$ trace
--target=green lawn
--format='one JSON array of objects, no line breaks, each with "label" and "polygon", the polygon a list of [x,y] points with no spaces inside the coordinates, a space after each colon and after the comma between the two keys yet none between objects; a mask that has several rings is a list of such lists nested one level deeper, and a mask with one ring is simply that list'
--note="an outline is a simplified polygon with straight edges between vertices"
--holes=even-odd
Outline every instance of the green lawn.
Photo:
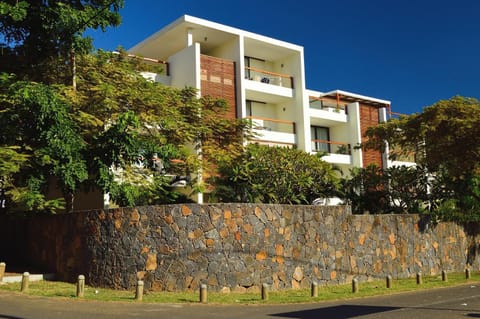
[{"label": "green lawn", "polygon": [[[318,287],[318,297],[312,298],[310,294],[310,289],[275,291],[270,291],[268,300],[262,300],[260,292],[256,293],[208,293],[208,303],[225,304],[264,304],[299,303],[348,299],[370,296],[382,295],[433,288],[448,287],[469,283],[476,284],[480,282],[480,274],[472,273],[471,278],[467,280],[464,273],[450,273],[447,282],[443,282],[441,276],[423,277],[422,285],[417,285],[416,278],[393,280],[391,289],[386,288],[385,280],[359,283],[359,289],[358,293],[352,293],[352,285],[350,284]],[[28,291],[23,293],[29,295],[72,299],[76,299],[76,285],[68,283],[51,281],[30,282]],[[144,294],[142,302],[163,303],[199,303],[199,291],[179,293],[167,292],[149,292]],[[135,301],[135,291],[123,291],[85,286],[85,300],[116,301],[122,301],[131,302]],[[20,293],[21,283],[0,284],[0,290]]]}]

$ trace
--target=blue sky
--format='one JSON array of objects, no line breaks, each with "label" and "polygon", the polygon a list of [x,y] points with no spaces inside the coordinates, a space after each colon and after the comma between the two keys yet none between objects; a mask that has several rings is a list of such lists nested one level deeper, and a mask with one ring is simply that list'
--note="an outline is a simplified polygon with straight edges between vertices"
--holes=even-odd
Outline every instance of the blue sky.
[{"label": "blue sky", "polygon": [[233,0],[229,1],[197,0],[127,0],[121,13],[123,21],[121,26],[107,29],[104,34],[100,31],[88,32],[94,39],[95,47],[107,50],[116,49],[119,45],[128,49],[182,15],[187,14],[303,46],[304,50],[307,88],[325,92],[338,89],[392,101],[392,111],[408,114],[421,111],[424,107],[456,95],[480,98],[480,0],[328,0]]}]

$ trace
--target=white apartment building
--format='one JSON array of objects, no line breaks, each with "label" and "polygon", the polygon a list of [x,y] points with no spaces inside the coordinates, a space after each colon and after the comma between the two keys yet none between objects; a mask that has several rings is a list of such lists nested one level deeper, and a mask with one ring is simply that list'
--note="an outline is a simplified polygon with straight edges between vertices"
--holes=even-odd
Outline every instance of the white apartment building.
[{"label": "white apartment building", "polygon": [[154,80],[173,87],[183,88],[189,86],[198,89],[199,95],[225,98],[231,107],[227,116],[241,118],[250,118],[254,125],[254,129],[258,136],[254,142],[271,145],[280,145],[294,147],[309,152],[324,152],[328,154],[323,159],[341,168],[346,174],[351,167],[365,167],[373,163],[385,167],[401,164],[389,161],[386,154],[371,150],[366,151],[357,147],[364,141],[364,134],[367,128],[386,120],[390,110],[390,101],[337,90],[326,93],[307,89],[305,79],[304,51],[302,46],[297,45],[191,16],[186,15],[181,17],[130,49],[129,53],[151,59],[160,60],[165,65],[163,74],[145,73],[144,75]]}]

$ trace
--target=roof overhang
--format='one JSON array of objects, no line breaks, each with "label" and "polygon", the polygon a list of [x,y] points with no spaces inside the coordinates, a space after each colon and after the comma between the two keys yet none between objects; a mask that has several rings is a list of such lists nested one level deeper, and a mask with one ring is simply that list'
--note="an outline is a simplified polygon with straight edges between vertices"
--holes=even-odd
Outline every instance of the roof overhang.
[{"label": "roof overhang", "polygon": [[316,98],[328,98],[337,100],[346,101],[351,103],[358,102],[362,104],[374,106],[380,108],[384,107],[388,107],[391,105],[391,101],[361,95],[345,91],[339,90],[336,90],[321,94]]},{"label": "roof overhang", "polygon": [[194,42],[200,43],[202,52],[208,54],[209,50],[217,48],[222,44],[232,41],[237,41],[241,36],[250,43],[249,45],[254,51],[257,43],[261,44],[258,50],[253,52],[245,52],[257,56],[261,55],[264,50],[268,48],[270,59],[281,58],[282,56],[289,55],[295,52],[303,52],[303,47],[279,40],[246,31],[188,15],[184,15],[134,46],[127,51],[137,55],[163,60],[167,60],[169,56],[178,52],[187,46],[187,32],[190,32]]}]

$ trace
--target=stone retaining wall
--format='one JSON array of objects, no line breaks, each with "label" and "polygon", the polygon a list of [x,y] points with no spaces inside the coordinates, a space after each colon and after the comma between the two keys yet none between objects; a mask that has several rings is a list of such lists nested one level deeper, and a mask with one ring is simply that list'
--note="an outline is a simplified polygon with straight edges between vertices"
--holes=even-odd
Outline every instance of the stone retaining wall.
[{"label": "stone retaining wall", "polygon": [[5,218],[0,221],[0,259],[4,255],[14,259],[23,254],[30,263],[58,274],[60,279],[73,281],[80,273],[85,275],[89,285],[128,289],[132,289],[138,279],[143,279],[146,289],[175,291],[195,290],[204,282],[212,290],[256,290],[264,283],[272,284],[272,289],[309,287],[312,281],[328,284],[349,282],[353,277],[363,280],[382,278],[389,274],[396,278],[413,276],[418,271],[428,274],[438,274],[442,271],[464,271],[468,261],[478,269],[476,254],[479,246],[478,238],[467,235],[463,228],[453,223],[442,223],[427,229],[420,229],[418,215],[352,215],[348,206],[323,207],[319,206],[264,205],[246,204],[223,204],[207,205],[190,204],[180,205],[154,206],[83,212],[52,216],[39,216],[22,220]]}]

